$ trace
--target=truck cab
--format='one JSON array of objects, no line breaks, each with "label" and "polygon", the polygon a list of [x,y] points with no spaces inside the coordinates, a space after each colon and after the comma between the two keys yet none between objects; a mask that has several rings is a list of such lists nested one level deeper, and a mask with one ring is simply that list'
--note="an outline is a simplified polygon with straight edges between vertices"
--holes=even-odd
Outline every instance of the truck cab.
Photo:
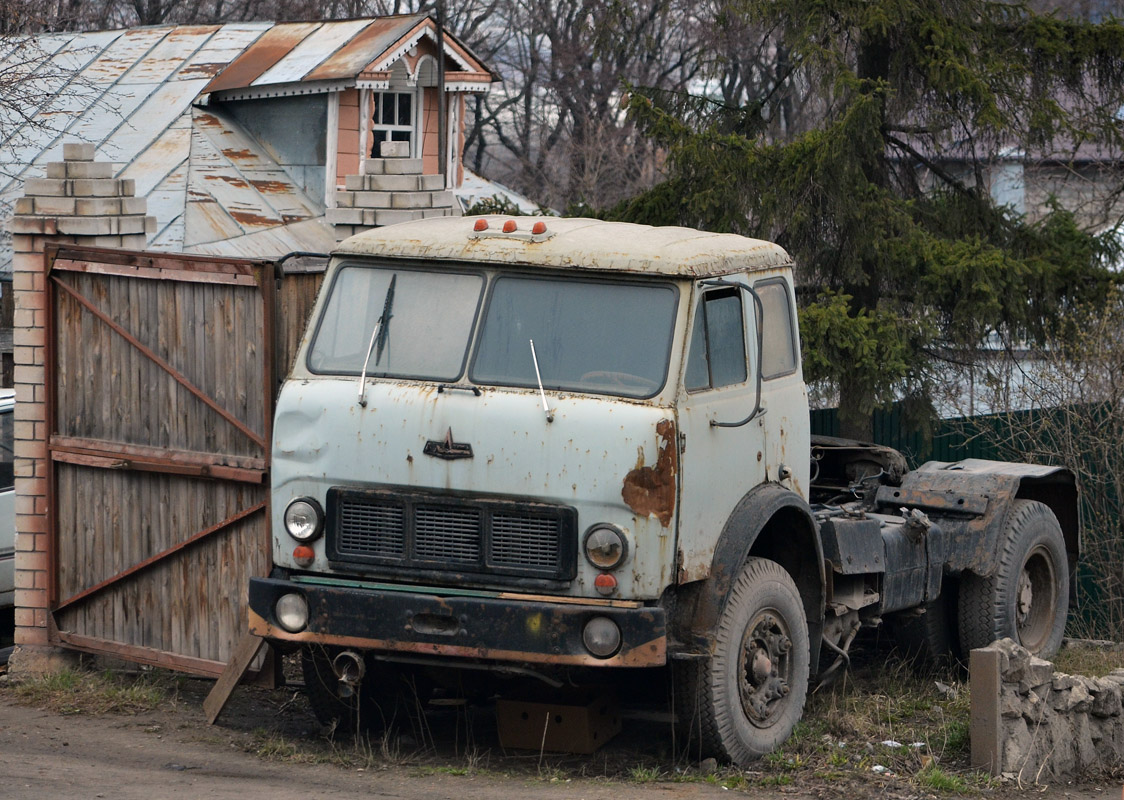
[{"label": "truck cab", "polygon": [[[559,670],[659,667],[674,661],[684,731],[696,730],[707,751],[742,764],[780,744],[798,719],[824,643],[842,652],[863,620],[937,599],[941,588],[944,539],[897,507],[880,522],[873,502],[846,517],[810,506],[813,448],[800,360],[791,259],[779,245],[738,236],[580,219],[483,217],[434,219],[376,229],[347,240],[334,253],[293,368],[279,395],[273,431],[271,473],[273,574],[250,582],[250,629],[276,642],[301,646],[312,704],[324,722],[360,725],[387,704],[388,675],[419,666],[549,676]],[[889,558],[882,531],[887,525],[926,541]],[[831,562],[861,538],[864,570]],[[878,603],[888,588],[897,592],[897,608]],[[888,557],[904,576],[887,581]]]}]

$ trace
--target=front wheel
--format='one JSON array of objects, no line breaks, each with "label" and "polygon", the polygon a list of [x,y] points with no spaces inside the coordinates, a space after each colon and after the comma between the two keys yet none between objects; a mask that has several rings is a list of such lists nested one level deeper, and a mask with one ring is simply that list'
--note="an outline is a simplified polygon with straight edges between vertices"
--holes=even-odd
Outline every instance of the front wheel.
[{"label": "front wheel", "polygon": [[676,670],[677,713],[681,729],[705,756],[711,756],[743,766],[774,750],[788,738],[802,714],[809,676],[810,658],[808,628],[801,599],[791,576],[777,562],[755,558],[749,560],[733,586],[719,622],[713,655],[703,660],[687,662]]},{"label": "front wheel", "polygon": [[1036,656],[1047,658],[1055,653],[1061,644],[1068,610],[1069,574],[1064,540],[1059,523],[1050,508],[1043,503],[1027,500],[1015,500],[999,542],[1000,550],[998,565],[991,575],[985,577],[968,575],[961,581],[959,611],[959,632],[964,651],[986,646],[996,639],[1010,637]]}]

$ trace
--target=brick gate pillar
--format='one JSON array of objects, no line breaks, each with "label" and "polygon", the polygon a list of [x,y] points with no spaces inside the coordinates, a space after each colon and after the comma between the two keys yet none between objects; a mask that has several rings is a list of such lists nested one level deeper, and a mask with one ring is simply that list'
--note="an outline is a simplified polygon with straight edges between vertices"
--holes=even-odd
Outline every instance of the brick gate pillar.
[{"label": "brick gate pillar", "polygon": [[27,180],[12,219],[14,315],[15,446],[16,540],[15,577],[15,638],[17,649],[8,665],[13,675],[49,672],[69,663],[68,653],[50,646],[49,584],[53,544],[47,523],[47,443],[45,351],[46,345],[46,246],[55,243],[142,249],[155,228],[155,219],[146,215],[146,199],[135,197],[134,181],[113,178],[114,166],[108,162],[95,162],[95,145],[71,143],[63,145],[64,161],[47,164],[47,178]]}]

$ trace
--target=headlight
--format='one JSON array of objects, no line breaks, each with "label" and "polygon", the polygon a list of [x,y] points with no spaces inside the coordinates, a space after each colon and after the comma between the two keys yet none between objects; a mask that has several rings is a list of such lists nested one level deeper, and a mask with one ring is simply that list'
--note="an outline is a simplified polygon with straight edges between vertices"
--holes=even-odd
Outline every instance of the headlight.
[{"label": "headlight", "polygon": [[298,498],[290,503],[284,512],[284,526],[291,537],[300,542],[310,542],[319,536],[323,529],[323,512],[319,504],[312,498]]},{"label": "headlight", "polygon": [[614,621],[606,617],[594,617],[587,622],[583,631],[583,642],[588,651],[593,655],[599,658],[608,658],[615,654],[621,645],[621,631]]},{"label": "headlight", "polygon": [[627,541],[622,531],[612,525],[601,523],[590,528],[587,532],[584,539],[584,550],[586,558],[593,566],[603,570],[612,570],[621,565],[627,556]]},{"label": "headlight", "polygon": [[275,606],[275,614],[279,625],[287,631],[294,633],[300,632],[307,626],[309,614],[307,601],[300,594],[288,593],[278,599]]}]

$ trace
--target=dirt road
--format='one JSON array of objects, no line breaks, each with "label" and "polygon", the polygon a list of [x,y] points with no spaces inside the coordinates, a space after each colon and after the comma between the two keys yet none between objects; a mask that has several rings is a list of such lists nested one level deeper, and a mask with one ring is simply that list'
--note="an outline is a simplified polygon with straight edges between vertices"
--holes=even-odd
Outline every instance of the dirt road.
[{"label": "dirt road", "polygon": [[[621,738],[594,756],[548,757],[497,752],[485,733],[478,746],[464,743],[471,723],[462,730],[453,715],[432,717],[427,755],[413,756],[408,741],[392,752],[359,752],[354,743],[328,744],[298,691],[239,689],[216,726],[207,726],[200,707],[210,682],[182,680],[171,701],[133,715],[58,713],[16,703],[16,693],[0,679],[0,797],[18,800],[217,798],[224,800],[341,800],[370,797],[436,800],[708,800],[739,795],[770,800],[831,800],[838,798],[948,798],[900,781],[859,781],[823,774],[798,777],[791,785],[765,786],[760,772],[729,788],[696,775],[686,781],[671,767],[654,774],[627,765],[651,764],[627,740],[651,743],[666,736],[662,724],[632,719]],[[1041,797],[1092,800],[1121,797],[1119,784],[1103,786],[1034,788],[1027,791]],[[1025,794],[1012,785],[983,790],[982,794],[1006,799]]]}]

